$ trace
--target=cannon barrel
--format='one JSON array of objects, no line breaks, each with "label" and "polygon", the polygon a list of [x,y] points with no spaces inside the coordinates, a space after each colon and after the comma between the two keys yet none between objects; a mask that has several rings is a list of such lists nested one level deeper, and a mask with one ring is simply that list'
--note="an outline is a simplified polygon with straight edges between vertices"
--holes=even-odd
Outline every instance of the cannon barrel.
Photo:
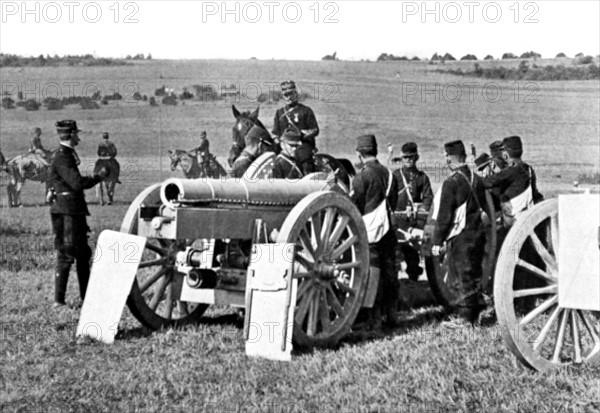
[{"label": "cannon barrel", "polygon": [[161,202],[173,209],[182,205],[206,204],[210,203],[267,206],[292,206],[296,204],[307,195],[314,192],[331,189],[336,184],[328,184],[326,181],[309,176],[297,181],[279,179],[250,181],[230,179],[225,180],[213,179],[169,179],[162,184],[160,191]]}]

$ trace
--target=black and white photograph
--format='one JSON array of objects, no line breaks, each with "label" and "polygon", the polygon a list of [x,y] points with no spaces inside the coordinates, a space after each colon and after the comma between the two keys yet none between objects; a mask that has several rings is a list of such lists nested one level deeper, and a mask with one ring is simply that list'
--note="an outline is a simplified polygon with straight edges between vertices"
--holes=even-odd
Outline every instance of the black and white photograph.
[{"label": "black and white photograph", "polygon": [[600,412],[600,2],[579,0],[385,1],[350,0],[242,1],[98,0],[94,1],[0,0],[0,412],[395,413],[430,412]]}]

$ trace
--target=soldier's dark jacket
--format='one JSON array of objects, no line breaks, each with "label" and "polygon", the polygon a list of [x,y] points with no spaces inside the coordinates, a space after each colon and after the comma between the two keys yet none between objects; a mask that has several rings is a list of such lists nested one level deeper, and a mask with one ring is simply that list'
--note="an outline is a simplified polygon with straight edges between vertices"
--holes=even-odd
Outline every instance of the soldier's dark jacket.
[{"label": "soldier's dark jacket", "polygon": [[281,137],[290,124],[290,120],[297,129],[311,131],[306,135],[302,138],[310,142],[314,145],[315,139],[319,133],[319,127],[313,110],[309,107],[297,102],[285,106],[277,110],[274,119],[274,126],[272,132],[276,136]]},{"label": "soldier's dark jacket", "polygon": [[237,178],[241,178],[250,166],[257,158],[253,155],[244,149],[240,155],[235,161],[232,167],[231,176]]},{"label": "soldier's dark jacket", "polygon": [[56,194],[56,199],[50,208],[51,214],[82,215],[89,215],[84,193],[84,189],[89,189],[102,180],[98,177],[84,177],[79,173],[73,148],[64,145],[60,145],[53,155],[49,170],[50,184]]},{"label": "soldier's dark jacket", "polygon": [[483,231],[481,224],[481,211],[480,207],[484,205],[485,197],[484,189],[482,180],[479,176],[475,174],[465,165],[456,170],[443,182],[440,195],[440,200],[439,205],[434,205],[434,208],[438,208],[435,229],[433,233],[432,240],[432,245],[442,245],[447,239],[454,225],[455,212],[460,206],[466,202],[466,222],[464,231]]},{"label": "soldier's dark jacket", "polygon": [[273,165],[272,177],[276,179],[301,179],[303,176],[301,165],[298,164],[295,159],[291,158],[284,153],[280,153],[276,158]]},{"label": "soldier's dark jacket", "polygon": [[484,184],[486,188],[491,188],[495,199],[497,199],[501,202],[507,202],[521,194],[531,185],[532,190],[533,202],[537,203],[543,200],[543,195],[538,192],[537,185],[537,179],[534,170],[529,165],[524,162],[519,162],[516,164],[505,168],[493,175],[489,176],[484,179]]},{"label": "soldier's dark jacket", "polygon": [[[401,173],[403,174],[410,188],[410,192],[414,203],[422,203],[422,209],[429,210],[433,201],[433,194],[428,176],[422,171],[415,167],[409,168],[404,167],[393,172],[398,186],[398,194],[405,188]],[[410,203],[407,191],[404,191],[398,195],[398,201],[396,205],[396,210],[403,212]]]},{"label": "soldier's dark jacket", "polygon": [[[368,214],[378,207],[384,199],[388,185],[389,175],[389,170],[376,160],[372,160],[365,163],[363,168],[352,181],[352,199],[357,206],[362,215]],[[398,189],[396,180],[393,179],[388,197],[387,197],[390,208],[397,204],[398,198]]]}]

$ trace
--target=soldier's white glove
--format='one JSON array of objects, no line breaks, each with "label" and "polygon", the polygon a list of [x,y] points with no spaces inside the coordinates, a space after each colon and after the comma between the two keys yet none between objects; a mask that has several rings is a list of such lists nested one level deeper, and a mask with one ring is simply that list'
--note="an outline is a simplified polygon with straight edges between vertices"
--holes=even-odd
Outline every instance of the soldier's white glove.
[{"label": "soldier's white glove", "polygon": [[446,248],[445,245],[439,246],[441,245],[434,245],[432,248],[431,252],[433,256],[439,256],[444,253],[445,253]]}]

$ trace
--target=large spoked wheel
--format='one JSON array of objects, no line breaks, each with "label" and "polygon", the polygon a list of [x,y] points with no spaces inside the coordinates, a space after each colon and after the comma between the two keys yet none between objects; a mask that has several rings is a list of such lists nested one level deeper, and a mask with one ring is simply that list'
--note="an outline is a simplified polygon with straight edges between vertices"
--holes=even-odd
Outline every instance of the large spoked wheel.
[{"label": "large spoked wheel", "polygon": [[[428,281],[433,294],[440,304],[449,309],[454,308],[455,304],[460,297],[460,281],[456,279],[449,273],[446,253],[436,257],[429,255],[425,257],[425,264]],[[485,251],[482,264],[484,287],[487,293],[487,285],[493,272],[496,252],[497,239],[496,222],[492,219],[485,229],[486,241]],[[486,191],[486,199],[488,210],[493,218],[495,214],[493,202],[490,193]],[[431,219],[431,213],[428,219],[427,227],[431,232],[436,222]]]},{"label": "large spoked wheel", "polygon": [[[192,242],[187,240],[169,240],[148,238],[133,286],[127,301],[128,306],[133,315],[145,326],[153,329],[157,329],[180,326],[197,322],[208,306],[179,301],[184,275],[176,271],[174,266],[176,253],[186,248]],[[149,187],[137,196],[125,215],[120,231],[137,235],[138,211],[141,206],[160,206],[160,184],[156,184]]]},{"label": "large spoked wheel", "polygon": [[320,192],[308,195],[298,204],[292,210],[281,227],[277,242],[296,243],[294,276],[298,281],[297,297],[294,321],[294,342],[303,346],[329,347],[335,345],[350,329],[362,304],[368,279],[369,259],[369,249],[365,226],[359,211],[346,196],[332,192]]},{"label": "large spoked wheel", "polygon": [[526,365],[537,370],[545,370],[556,367],[584,363],[600,363],[600,341],[599,330],[600,318],[597,313],[591,311],[563,308],[558,305],[558,265],[557,261],[559,236],[558,229],[558,200],[554,199],[546,201],[523,213],[512,227],[503,244],[496,267],[494,285],[495,308],[505,342],[512,352]]}]

